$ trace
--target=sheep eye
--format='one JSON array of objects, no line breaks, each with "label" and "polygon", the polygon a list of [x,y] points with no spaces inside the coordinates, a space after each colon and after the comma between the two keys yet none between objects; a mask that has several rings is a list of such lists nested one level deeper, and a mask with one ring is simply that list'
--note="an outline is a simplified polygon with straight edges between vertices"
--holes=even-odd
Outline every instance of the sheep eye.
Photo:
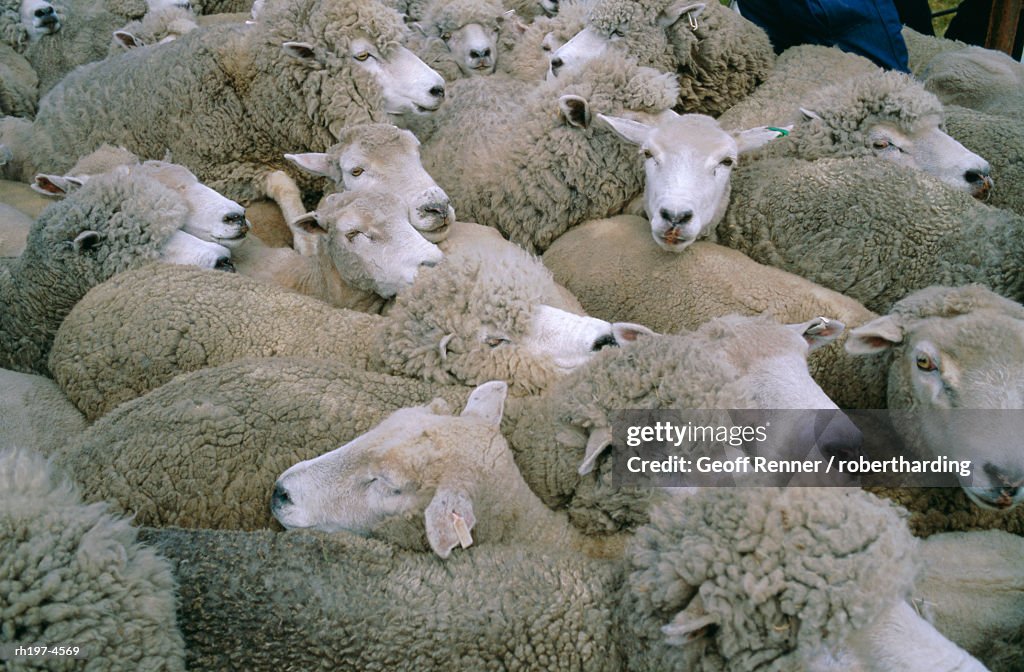
[{"label": "sheep eye", "polygon": [[352,242],[355,238],[361,235],[366,235],[362,231],[356,230],[352,230],[345,233],[345,237],[348,242]]},{"label": "sheep eye", "polygon": [[355,60],[362,62],[368,60],[370,56],[370,52],[361,52],[354,55]]},{"label": "sheep eye", "polygon": [[360,167],[356,167],[352,169],[351,169],[350,173],[353,177],[357,177],[363,174],[364,170]]},{"label": "sheep eye", "polygon": [[887,140],[881,139],[873,141],[872,146],[876,149],[881,150],[889,148],[891,143]]},{"label": "sheep eye", "polygon": [[929,372],[934,371],[938,368],[931,357],[923,353],[917,355],[915,362],[918,369],[922,371]]},{"label": "sheep eye", "polygon": [[500,337],[490,337],[485,340],[485,344],[492,348],[494,348],[504,343],[509,342],[508,339]]},{"label": "sheep eye", "polygon": [[643,148],[642,150],[642,154],[645,160],[653,158],[653,154],[649,148]]},{"label": "sheep eye", "polygon": [[735,164],[735,160],[731,157],[725,157],[719,164],[726,167],[731,167]]},{"label": "sheep eye", "polygon": [[624,37],[625,35],[624,31],[620,28],[617,28],[611,31],[611,37],[620,38]]}]

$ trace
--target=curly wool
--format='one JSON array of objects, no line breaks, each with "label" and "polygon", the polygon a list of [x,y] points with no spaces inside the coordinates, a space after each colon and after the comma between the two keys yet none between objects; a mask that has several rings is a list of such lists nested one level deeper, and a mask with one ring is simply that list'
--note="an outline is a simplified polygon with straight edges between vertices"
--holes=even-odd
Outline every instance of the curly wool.
[{"label": "curly wool", "polygon": [[[165,38],[170,37],[178,38],[198,27],[195,15],[190,11],[174,5],[160,10],[147,12],[142,19],[133,21],[123,26],[120,31],[129,33],[143,45],[155,45]],[[125,44],[114,38],[108,51],[108,55],[116,54],[125,49]]]},{"label": "curly wool", "polygon": [[946,105],[945,126],[947,132],[968,149],[983,157],[989,163],[994,184],[986,203],[995,207],[1013,211],[1024,216],[1024,118],[1016,118],[999,114],[991,114],[951,105]]},{"label": "curly wool", "polygon": [[[225,25],[192,32],[156,50],[135,49],[75,71],[41,101],[33,132],[38,166],[29,170],[63,173],[76,159],[104,142],[123,146],[145,159],[162,159],[169,150],[175,161],[189,167],[205,184],[236,201],[247,203],[263,195],[266,174],[276,169],[287,171],[302,186],[311,179],[283,158],[281,147],[305,151],[324,151],[347,124],[384,120],[382,92],[365,69],[353,67],[348,44],[353,35],[367,35],[385,55],[405,36],[400,15],[378,3],[359,0],[280,1],[269,4],[255,25]],[[280,46],[289,41],[310,43],[318,55],[316,67],[288,55]]]},{"label": "curly wool", "polygon": [[169,562],[137,541],[137,532],[127,520],[106,513],[104,504],[82,505],[72,485],[53,471],[42,457],[28,451],[6,450],[0,453],[0,582],[5,588],[0,594],[0,640],[7,644],[43,643],[80,646],[86,661],[76,668],[88,671],[153,670],[172,672],[185,669],[185,644],[176,623],[176,586]]},{"label": "curly wool", "polygon": [[[646,669],[777,671],[799,669],[805,656],[827,650],[835,651],[848,634],[873,622],[879,614],[910,593],[917,570],[917,545],[896,508],[863,491],[820,488],[706,489],[693,496],[671,499],[651,511],[651,524],[638,531],[628,552],[633,567],[621,612],[631,637],[624,637],[630,660],[644,660]],[[704,613],[717,627],[693,643],[681,644],[662,632],[661,626],[691,622]],[[689,651],[706,647],[695,662]]]},{"label": "curly wool", "polygon": [[27,60],[8,45],[0,42],[0,116],[5,115],[30,118],[35,116],[39,94],[38,86],[39,82],[36,73]]},{"label": "curly wool", "polygon": [[[455,114],[440,126],[423,149],[423,165],[450,197],[461,219],[496,227],[512,241],[532,251],[542,251],[564,231],[584,221],[617,212],[642,190],[643,172],[635,150],[602,124],[591,123],[585,128],[572,127],[559,115],[559,97],[572,94],[587,99],[592,117],[598,113],[621,115],[627,110],[655,113],[671,107],[679,90],[672,76],[613,57],[590,63],[577,73],[540,85],[530,95],[529,100],[501,123],[481,124],[468,129]],[[466,79],[466,87],[486,87],[493,77]]]},{"label": "curly wool", "polygon": [[514,31],[504,31],[501,44],[510,36],[507,52],[503,50],[496,69],[519,80],[533,83],[543,81],[549,68],[548,52],[541,48],[546,36],[550,34],[557,44],[563,44],[585,27],[589,5],[585,0],[565,0],[559,3],[559,12],[552,17],[544,16],[538,17],[531,22],[518,34]]},{"label": "curly wool", "polygon": [[471,388],[441,386],[369,372],[329,360],[278,357],[241,360],[181,375],[144,396],[118,406],[55,454],[55,462],[73,475],[88,501],[108,501],[134,516],[135,525],[238,529],[279,528],[266,504],[278,476],[295,463],[322,455],[366,432],[398,408],[425,404],[440,395],[454,407],[463,406]]},{"label": "curly wool", "polygon": [[479,24],[486,29],[497,29],[501,22],[501,18],[506,10],[498,0],[436,0],[427,7],[423,20],[424,26],[429,33],[437,37],[452,33],[466,25],[474,23]]},{"label": "curly wool", "polygon": [[0,5],[0,40],[19,53],[23,52],[29,41],[28,33],[22,22],[20,8],[22,0],[1,0]]},{"label": "curly wool", "polygon": [[[529,266],[503,257],[486,261],[465,259],[455,263],[443,262],[434,268],[421,269],[412,287],[401,294],[383,322],[379,333],[373,342],[372,363],[374,367],[392,373],[436,382],[475,385],[491,380],[505,380],[516,394],[534,394],[546,388],[559,374],[551,364],[535,357],[518,343],[529,333],[534,310],[542,301],[543,291],[552,281],[549,273],[537,259]],[[491,337],[505,338],[510,342],[491,348],[484,342]],[[444,355],[441,344],[446,340]]]},{"label": "curly wool", "polygon": [[53,3],[62,24],[61,29],[55,33],[29,43],[23,52],[39,77],[39,94],[43,95],[50,90],[70,72],[81,65],[104,59],[108,52],[111,33],[125,24],[125,17],[112,12],[101,2],[92,2],[88,0],[75,0],[65,3]]},{"label": "curly wool", "polygon": [[[125,169],[95,178],[67,198],[48,207],[35,222],[21,256],[0,267],[0,367],[26,372],[47,374],[47,357],[58,327],[77,302],[93,287],[121,272],[140,267],[157,259],[164,242],[183,225],[188,214],[188,207],[175,192],[146,176]],[[72,241],[86,230],[99,233],[99,242],[89,249],[77,251]]]},{"label": "curly wool", "polygon": [[983,509],[969,499],[961,488],[916,488],[870,487],[866,489],[874,494],[889,500],[909,511],[908,525],[916,537],[927,537],[937,533],[982,530],[1001,530],[1024,537],[1024,507],[1019,506],[1007,511]]}]

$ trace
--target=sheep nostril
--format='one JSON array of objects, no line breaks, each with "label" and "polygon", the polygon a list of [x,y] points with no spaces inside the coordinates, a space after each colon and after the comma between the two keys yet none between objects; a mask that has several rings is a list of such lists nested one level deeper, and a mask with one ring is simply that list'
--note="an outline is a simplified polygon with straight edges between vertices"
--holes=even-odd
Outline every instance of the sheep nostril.
[{"label": "sheep nostril", "polygon": [[965,172],[964,176],[967,182],[975,185],[984,183],[989,173],[986,171],[972,169]]},{"label": "sheep nostril", "polygon": [[34,16],[38,18],[42,18],[53,14],[54,10],[52,6],[48,6],[35,10]]},{"label": "sheep nostril", "polygon": [[276,483],[272,493],[271,502],[272,509],[277,509],[292,503],[292,501],[286,489],[279,483]]},{"label": "sheep nostril", "polygon": [[220,257],[215,261],[214,269],[232,273],[236,271],[235,267],[229,256],[224,257]]},{"label": "sheep nostril", "polygon": [[596,352],[607,347],[617,347],[618,343],[612,334],[605,334],[598,338],[593,344],[592,351]]},{"label": "sheep nostril", "polygon": [[486,48],[482,50],[470,50],[470,54],[471,58],[485,58],[490,56],[491,52],[490,48]]},{"label": "sheep nostril", "polygon": [[436,267],[437,263],[438,262],[430,260],[426,260],[428,261],[423,261],[419,264],[426,267],[431,268]]},{"label": "sheep nostril", "polygon": [[556,73],[558,69],[564,66],[564,61],[559,57],[553,57],[550,62],[550,66],[553,73]]},{"label": "sheep nostril", "polygon": [[429,92],[430,95],[436,98],[445,98],[445,90],[444,86],[439,85],[430,89]]},{"label": "sheep nostril", "polygon": [[239,225],[245,222],[245,216],[244,212],[236,212],[227,213],[223,218],[223,221],[228,224],[235,225]]},{"label": "sheep nostril", "polygon": [[663,208],[658,212],[663,219],[675,226],[683,225],[691,221],[694,215],[693,210],[688,210],[681,212],[673,212]]}]

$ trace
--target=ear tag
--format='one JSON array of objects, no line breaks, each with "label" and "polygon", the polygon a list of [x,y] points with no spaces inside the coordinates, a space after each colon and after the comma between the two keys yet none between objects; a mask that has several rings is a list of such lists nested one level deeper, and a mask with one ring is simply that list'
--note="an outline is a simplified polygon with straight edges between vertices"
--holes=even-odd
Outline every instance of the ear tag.
[{"label": "ear tag", "polygon": [[453,522],[453,526],[456,534],[463,549],[467,548],[473,544],[473,540],[469,529],[463,517],[453,511],[451,514]]},{"label": "ear tag", "polygon": [[694,12],[689,12],[687,15],[689,24],[692,30],[695,31],[698,29],[699,25],[696,17]]}]

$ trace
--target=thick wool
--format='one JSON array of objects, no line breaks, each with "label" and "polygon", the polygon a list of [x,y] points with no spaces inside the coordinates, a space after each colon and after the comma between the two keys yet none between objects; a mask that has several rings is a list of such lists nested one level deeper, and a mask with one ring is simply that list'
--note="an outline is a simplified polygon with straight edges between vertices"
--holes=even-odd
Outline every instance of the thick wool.
[{"label": "thick wool", "polygon": [[35,115],[39,94],[39,82],[37,74],[26,59],[7,44],[0,42],[0,115],[6,115],[31,118]]},{"label": "thick wool", "polygon": [[761,160],[738,168],[732,175],[732,201],[723,221],[717,228],[716,241],[750,256],[753,260],[789,271],[862,302],[868,309],[881,313],[910,292],[937,284],[956,286],[976,282],[1017,301],[1024,299],[1024,276],[1019,272],[1024,255],[1024,218],[1012,212],[989,207],[919,171],[907,171],[880,159],[868,158],[824,159],[812,162],[790,159]]},{"label": "thick wool", "polygon": [[[143,18],[124,25],[119,30],[130,34],[142,45],[156,45],[166,38],[170,37],[176,39],[198,27],[196,16],[190,11],[174,5],[160,10],[147,12]],[[112,39],[108,51],[108,55],[114,55],[120,53],[127,47],[118,40]]]},{"label": "thick wool", "polygon": [[675,108],[680,112],[702,113],[717,116],[743,99],[767,78],[774,62],[774,53],[764,31],[718,2],[709,2],[697,20],[698,26],[695,30],[684,16],[667,29],[659,25],[659,17],[673,0],[598,0],[591,8],[588,25],[606,36],[619,29],[625,34],[618,43],[618,48],[642,65],[677,74],[681,86]]},{"label": "thick wool", "polygon": [[549,66],[550,51],[544,49],[543,45],[546,38],[554,41],[554,47],[565,43],[585,27],[589,5],[585,0],[560,1],[558,14],[551,16],[539,16],[523,28],[521,34],[515,32],[508,53],[502,53],[497,65],[498,72],[506,73],[519,80],[536,83],[545,79]]},{"label": "thick wool", "polygon": [[[458,58],[450,50],[441,36],[452,33],[466,25],[474,23],[481,25],[486,31],[501,30],[505,9],[499,0],[435,0],[426,6],[423,18],[419,23],[425,35],[412,34],[408,46],[430,67],[440,74],[448,84],[465,76],[459,65]],[[499,40],[494,55],[499,63],[503,57],[503,41]]]},{"label": "thick wool", "polygon": [[959,50],[947,51],[935,56],[919,74],[927,90],[934,92],[945,105],[953,104],[993,114],[1020,119],[1024,119],[1024,65],[1003,52],[972,46]]},{"label": "thick wool", "polygon": [[0,445],[27,448],[48,456],[84,431],[87,425],[83,416],[70,402],[52,379],[41,376],[0,369]]},{"label": "thick wool", "polygon": [[[647,68],[639,68],[617,57],[590,63],[576,75],[544,84],[533,91],[528,101],[504,121],[467,127],[455,116],[439,127],[423,150],[423,165],[449,196],[460,218],[495,227],[509,239],[531,251],[543,251],[559,234],[586,220],[617,213],[642,190],[643,172],[634,147],[622,142],[607,126],[588,122],[597,113],[620,115],[627,110],[656,113],[671,106],[678,89],[672,77]],[[559,111],[559,98],[564,95],[577,95],[588,101],[589,113],[583,127],[568,124]],[[494,78],[472,78],[466,84],[471,87],[475,81]]]},{"label": "thick wool", "polygon": [[[151,670],[163,672],[184,671],[185,647],[176,623],[176,586],[169,562],[137,541],[137,530],[125,519],[111,516],[103,503],[83,505],[69,482],[48,466],[44,458],[30,451],[5,449],[0,455],[0,586],[0,642],[7,646],[30,643],[79,646],[86,659],[67,666],[48,659],[46,669],[73,669],[91,672]],[[14,669],[32,663],[12,663]]]},{"label": "thick wool", "polygon": [[622,580],[621,564],[563,553],[542,553],[519,546],[474,546],[443,561],[432,555],[398,550],[381,542],[344,533],[325,534],[302,531],[282,533],[160,529],[144,529],[142,537],[173,561],[181,587],[181,621],[191,670],[245,669],[255,672],[322,667],[353,672],[376,669],[400,671],[522,669],[610,672],[624,669],[612,624]]},{"label": "thick wool", "polygon": [[[352,66],[348,44],[355,33],[368,35],[385,56],[405,36],[399,15],[377,3],[352,0],[281,1],[268,3],[256,25],[225,25],[194,31],[156,50],[135,49],[75,71],[42,100],[32,132],[37,148],[36,170],[62,173],[80,156],[105,142],[125,147],[145,159],[162,159],[169,150],[175,161],[189,167],[205,184],[236,201],[247,203],[263,194],[265,175],[274,170],[286,170],[302,184],[307,180],[283,158],[282,147],[292,151],[325,151],[346,124],[383,120],[382,95],[369,74]],[[315,45],[319,61],[315,68],[285,53],[281,46],[287,40]]]},{"label": "thick wool", "polygon": [[113,282],[98,287],[64,320],[49,366],[55,379],[72,401],[91,422],[119,404],[161,386],[180,373],[216,366],[247,357],[302,356],[329,359],[366,369],[365,342],[373,332],[378,316],[333,308],[320,301],[236,275],[205,272],[195,268],[161,265],[116,277]]},{"label": "thick wool", "polygon": [[454,407],[464,406],[470,388],[448,387],[356,369],[328,360],[284,358],[245,359],[181,375],[146,395],[120,405],[77,438],[73,437],[54,459],[74,477],[89,501],[111,501],[119,510],[133,514],[136,525],[240,529],[279,528],[267,505],[277,477],[294,464],[326,453],[364,433],[398,408],[423,404],[440,395]]},{"label": "thick wool", "polygon": [[[916,546],[897,509],[863,491],[829,488],[706,489],[697,496],[669,501],[652,512],[651,524],[639,530],[630,549],[632,560],[625,599],[618,612],[625,622],[623,644],[636,669],[681,669],[712,672],[725,670],[780,671],[799,668],[804,657],[822,650],[838,651],[845,635],[871,624],[876,616],[909,594],[917,571]],[[704,613],[714,625],[710,633],[689,644],[668,644],[661,628],[682,615],[691,620]],[[688,649],[704,649],[696,661]]]},{"label": "thick wool", "polygon": [[[0,266],[0,367],[26,372],[47,374],[46,360],[55,334],[63,319],[88,290],[118,273],[140,267],[157,259],[163,244],[171,234],[182,226],[188,213],[186,205],[174,191],[143,175],[126,170],[95,178],[67,198],[48,207],[35,223],[21,256]],[[99,233],[98,243],[86,249],[77,249],[73,241],[86,230]]]},{"label": "thick wool", "polygon": [[[582,477],[577,471],[584,459],[586,442],[592,433],[612,428],[616,413],[625,409],[732,409],[760,407],[743,378],[752,361],[791,350],[793,342],[781,336],[787,328],[767,319],[753,319],[729,316],[709,322],[693,333],[645,337],[627,348],[603,350],[584,366],[553,384],[543,395],[509,400],[503,428],[524,478],[548,506],[567,509],[572,523],[589,534],[606,534],[646,523],[653,492],[651,488],[613,487],[613,459],[600,459],[591,474]],[[699,451],[714,447],[694,447]]]},{"label": "thick wool", "polygon": [[[600,319],[641,323],[659,333],[678,333],[693,329],[714,318],[732,313],[747,315],[769,314],[781,323],[801,323],[818,315],[840,320],[850,329],[878,317],[857,301],[776,268],[759,264],[739,252],[712,243],[698,242],[678,254],[666,253],[650,243],[650,228],[646,219],[630,216],[591,221],[564,234],[548,249],[543,258],[558,282],[576,296],[587,313]],[[811,353],[807,361],[813,377],[833,401],[842,408],[885,408],[885,372],[871,359],[849,357],[842,348],[843,336],[835,343]]]},{"label": "thick wool", "polygon": [[19,53],[23,52],[29,41],[28,32],[23,25],[20,13],[21,0],[1,0],[0,5],[0,41],[9,46]]},{"label": "thick wool", "polygon": [[901,31],[908,50],[909,66],[912,73],[919,77],[926,66],[932,61],[935,56],[948,51],[958,51],[969,46],[965,43],[957,40],[952,40],[941,37],[925,35],[905,26]]},{"label": "thick wool", "polygon": [[995,207],[1006,209],[1024,216],[1024,116],[1018,118],[982,112],[947,104],[945,118],[946,131],[969,150],[983,157],[989,162],[994,186],[986,203]]}]

